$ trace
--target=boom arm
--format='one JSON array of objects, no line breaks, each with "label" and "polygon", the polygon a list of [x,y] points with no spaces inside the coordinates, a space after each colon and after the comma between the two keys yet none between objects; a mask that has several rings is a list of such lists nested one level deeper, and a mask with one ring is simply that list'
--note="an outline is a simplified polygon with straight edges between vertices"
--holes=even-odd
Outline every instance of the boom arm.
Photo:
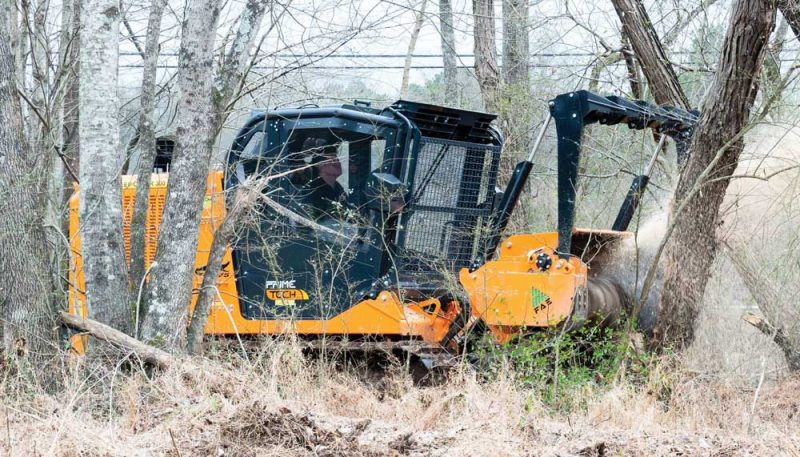
[{"label": "boom arm", "polygon": [[[555,120],[557,132],[558,186],[558,255],[563,258],[569,257],[575,216],[575,200],[583,130],[586,125],[597,123],[606,125],[627,124],[629,128],[638,130],[650,128],[661,134],[672,137],[676,142],[679,164],[685,161],[689,143],[699,112],[664,106],[660,107],[638,100],[630,100],[615,96],[604,97],[588,91],[576,91],[558,96],[549,103],[550,112],[527,159],[517,164],[511,179],[505,190],[499,209],[495,215],[494,236],[486,251],[487,258],[491,257],[499,242],[501,234],[506,227],[533,166],[532,159],[539,146],[551,119]],[[614,224],[614,230],[625,230],[649,178],[649,169],[644,175],[637,177]]]},{"label": "boom arm", "polygon": [[683,161],[687,151],[690,138],[699,113],[671,107],[659,107],[643,101],[634,101],[615,96],[603,97],[587,91],[579,91],[560,95],[550,102],[550,111],[556,123],[557,135],[558,173],[558,254],[563,258],[570,256],[571,238],[575,216],[575,203],[578,166],[580,159],[583,128],[588,124],[599,123],[606,125],[627,124],[629,128],[638,130],[650,128],[659,133],[670,136],[676,141],[679,161]]}]

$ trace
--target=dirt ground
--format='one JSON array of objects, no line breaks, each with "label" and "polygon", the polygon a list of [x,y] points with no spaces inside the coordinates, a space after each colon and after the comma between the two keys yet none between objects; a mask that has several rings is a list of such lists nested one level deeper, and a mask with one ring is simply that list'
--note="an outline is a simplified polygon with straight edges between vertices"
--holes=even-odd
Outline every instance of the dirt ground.
[{"label": "dirt ground", "polygon": [[311,362],[291,346],[276,345],[249,361],[193,360],[181,367],[153,375],[133,366],[110,370],[107,363],[71,368],[67,391],[55,397],[26,389],[11,378],[5,380],[6,395],[0,415],[0,455],[60,455],[71,456],[136,455],[307,455],[330,456],[361,455],[506,456],[529,455],[543,456],[756,455],[800,455],[800,378],[783,378],[751,389],[683,369],[671,361],[670,368],[652,367],[649,381],[634,387],[623,376],[607,387],[588,385],[560,393],[573,396],[575,407],[563,411],[543,404],[540,389],[521,389],[503,372],[491,381],[479,381],[469,368],[453,372],[445,383],[432,387],[417,387],[402,366],[391,369],[379,378],[367,379],[354,370],[343,370],[321,360]]}]

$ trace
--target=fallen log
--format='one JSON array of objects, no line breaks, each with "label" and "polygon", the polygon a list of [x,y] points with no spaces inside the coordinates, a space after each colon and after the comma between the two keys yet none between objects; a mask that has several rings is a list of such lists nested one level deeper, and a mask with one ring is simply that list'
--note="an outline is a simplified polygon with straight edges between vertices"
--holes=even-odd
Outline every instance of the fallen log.
[{"label": "fallen log", "polygon": [[61,320],[64,325],[88,334],[98,339],[106,342],[112,345],[132,352],[145,362],[156,366],[159,368],[167,368],[178,364],[178,359],[164,351],[146,344],[122,332],[92,319],[74,315],[61,311],[60,316]]}]

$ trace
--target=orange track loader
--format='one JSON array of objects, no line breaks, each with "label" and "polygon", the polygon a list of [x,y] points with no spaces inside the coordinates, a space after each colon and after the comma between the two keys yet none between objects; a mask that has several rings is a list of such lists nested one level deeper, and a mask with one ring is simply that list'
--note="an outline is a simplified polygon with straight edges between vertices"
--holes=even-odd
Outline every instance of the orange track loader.
[{"label": "orange track loader", "polygon": [[[209,174],[195,267],[194,286],[200,287],[214,231],[225,216],[228,191],[254,177],[276,175],[262,191],[266,204],[254,209],[257,216],[241,223],[236,240],[227,250],[218,282],[219,292],[205,327],[207,335],[271,335],[293,333],[312,341],[323,335],[329,340],[424,350],[455,349],[468,333],[486,330],[499,342],[536,329],[564,325],[575,328],[593,317],[610,320],[621,312],[624,300],[620,287],[601,275],[605,247],[624,235],[648,179],[649,171],[635,179],[611,230],[575,230],[575,193],[583,127],[590,123],[625,124],[634,129],[650,128],[675,140],[680,155],[696,121],[697,113],[581,91],[556,96],[529,157],[517,165],[502,192],[497,181],[503,137],[492,125],[493,115],[400,100],[382,111],[360,101],[352,105],[285,109],[255,114],[238,133],[229,152],[225,169]],[[551,121],[556,124],[558,164],[558,226],[555,232],[511,235],[503,240],[503,234],[532,168],[532,160]],[[86,315],[92,305],[85,300],[81,265],[78,211],[79,191],[71,200],[70,234],[76,266],[71,273],[70,312]],[[147,265],[154,257],[160,219],[167,191],[167,173],[153,176],[147,225]],[[122,178],[125,228],[130,222],[135,190],[135,176]],[[321,212],[318,207],[322,197],[332,198]]]}]

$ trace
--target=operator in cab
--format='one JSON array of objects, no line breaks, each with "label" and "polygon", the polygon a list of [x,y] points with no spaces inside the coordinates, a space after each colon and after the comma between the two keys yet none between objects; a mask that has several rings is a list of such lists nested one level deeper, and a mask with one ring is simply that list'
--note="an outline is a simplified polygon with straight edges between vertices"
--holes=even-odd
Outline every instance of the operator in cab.
[{"label": "operator in cab", "polygon": [[349,218],[351,210],[348,200],[348,194],[337,180],[342,174],[342,166],[337,156],[337,145],[327,145],[314,149],[311,164],[311,180],[304,185],[302,191],[304,206],[309,217],[316,221],[326,218],[331,218],[339,220],[345,220]]}]

